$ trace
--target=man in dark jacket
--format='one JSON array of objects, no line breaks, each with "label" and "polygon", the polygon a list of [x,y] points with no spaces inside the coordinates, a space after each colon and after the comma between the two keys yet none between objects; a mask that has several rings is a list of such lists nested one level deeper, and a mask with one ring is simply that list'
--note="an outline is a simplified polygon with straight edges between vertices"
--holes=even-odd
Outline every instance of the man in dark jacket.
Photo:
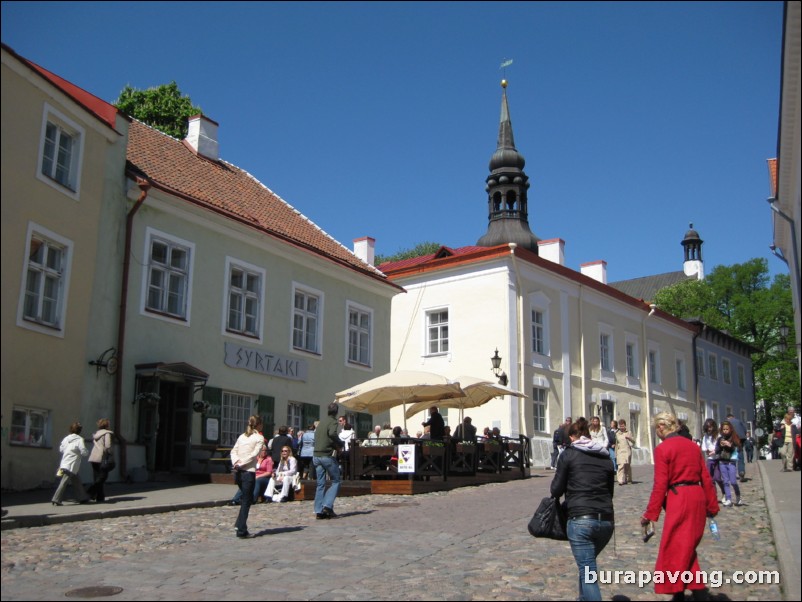
[{"label": "man in dark jacket", "polygon": [[437,407],[429,407],[430,419],[422,424],[425,427],[429,426],[430,439],[434,441],[442,441],[445,434],[445,427],[444,420]]},{"label": "man in dark jacket", "polygon": [[291,447],[289,448],[294,450],[292,438],[288,434],[289,430],[288,426],[284,425],[279,428],[278,434],[271,440],[270,447],[270,451],[274,466],[278,466],[278,464],[281,460],[281,451],[284,446]]},{"label": "man in dark jacket", "polygon": [[[315,431],[315,437],[313,463],[316,471],[317,485],[314,506],[317,519],[330,519],[336,516],[333,510],[334,503],[340,487],[341,476],[338,460],[335,456],[335,452],[342,446],[342,442],[339,438],[337,416],[340,406],[335,402],[329,404],[326,417],[321,419]],[[330,486],[326,490],[326,478],[328,474],[330,481]]]},{"label": "man in dark jacket", "polygon": [[566,418],[565,423],[561,424],[553,433],[553,451],[551,457],[551,464],[549,469],[556,470],[556,463],[562,449],[564,448],[566,439],[565,428],[571,424],[571,418],[570,416]]}]

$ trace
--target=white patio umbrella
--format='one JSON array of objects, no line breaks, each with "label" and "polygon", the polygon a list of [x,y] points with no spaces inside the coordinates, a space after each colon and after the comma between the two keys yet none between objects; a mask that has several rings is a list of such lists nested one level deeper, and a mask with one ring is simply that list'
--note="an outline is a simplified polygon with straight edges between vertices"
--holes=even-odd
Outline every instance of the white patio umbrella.
[{"label": "white patio umbrella", "polygon": [[461,376],[456,379],[465,393],[465,396],[440,400],[416,402],[406,409],[404,418],[410,418],[415,414],[434,406],[441,408],[460,408],[460,423],[462,422],[465,409],[483,405],[495,397],[509,395],[521,398],[527,397],[524,393],[485,379],[467,376]]},{"label": "white patio umbrella", "polygon": [[459,382],[450,380],[444,376],[434,373],[419,371],[395,371],[354,386],[335,394],[338,402],[347,409],[374,414],[381,413],[399,405],[436,400],[446,400],[456,397],[461,397],[466,394],[460,387]]}]

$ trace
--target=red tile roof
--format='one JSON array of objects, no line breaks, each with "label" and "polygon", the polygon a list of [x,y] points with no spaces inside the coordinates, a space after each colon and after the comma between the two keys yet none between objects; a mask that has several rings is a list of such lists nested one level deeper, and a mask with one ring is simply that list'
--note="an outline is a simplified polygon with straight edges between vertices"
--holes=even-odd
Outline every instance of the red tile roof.
[{"label": "red tile roof", "polygon": [[6,45],[2,43],[2,47],[21,62],[36,72],[62,91],[98,119],[114,130],[116,124],[117,109],[112,105],[77,86],[31,61],[19,55]]},{"label": "red tile roof", "polygon": [[190,146],[134,119],[131,123],[127,153],[129,174],[147,179],[154,187],[232,219],[245,223],[272,236],[383,282],[395,288],[399,288],[374,267],[364,262],[247,172],[223,160],[214,161],[197,154]]}]

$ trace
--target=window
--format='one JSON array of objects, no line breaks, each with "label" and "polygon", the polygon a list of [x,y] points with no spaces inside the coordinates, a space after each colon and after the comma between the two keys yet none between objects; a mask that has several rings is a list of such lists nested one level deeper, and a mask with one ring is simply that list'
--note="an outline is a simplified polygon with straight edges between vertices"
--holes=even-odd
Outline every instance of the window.
[{"label": "window", "polygon": [[532,351],[538,354],[545,355],[544,324],[544,315],[542,311],[536,310],[532,310]]},{"label": "window", "polygon": [[535,431],[546,432],[546,427],[547,397],[548,392],[545,388],[534,387],[532,391],[534,428]]},{"label": "window", "polygon": [[25,282],[20,292],[20,304],[18,310],[18,325],[41,332],[59,336],[63,334],[72,250],[72,242],[32,223],[29,226],[26,240],[27,248],[24,267]]},{"label": "window", "polygon": [[687,389],[686,383],[685,364],[685,360],[681,358],[676,358],[675,362],[676,366],[677,390],[684,393]]},{"label": "window", "polygon": [[371,365],[372,312],[370,310],[353,305],[349,305],[348,310],[348,352],[347,356],[349,362],[367,366]]},{"label": "window", "polygon": [[626,342],[626,366],[627,376],[633,378],[637,378],[637,364],[636,351],[635,344],[631,342]]},{"label": "window", "polygon": [[449,350],[448,327],[448,309],[427,312],[427,331],[428,353],[430,355],[447,353]]},{"label": "window", "polygon": [[745,388],[745,370],[744,366],[739,364],[737,367],[738,375],[738,384],[741,389]]},{"label": "window", "polygon": [[612,372],[613,367],[611,353],[611,335],[604,332],[600,334],[600,366],[602,371]]},{"label": "window", "polygon": [[712,410],[712,417],[718,424],[720,421],[720,416],[719,403],[714,401],[715,402],[711,402]]},{"label": "window", "polygon": [[45,410],[24,408],[15,406],[12,411],[12,417],[9,442],[13,445],[21,445],[35,447],[42,447],[49,446],[49,411]]},{"label": "window", "polygon": [[244,264],[234,263],[231,259],[227,259],[227,313],[225,331],[250,337],[261,338],[261,310],[263,299],[262,291],[264,278],[264,270]]},{"label": "window", "polygon": [[717,359],[716,355],[712,354],[708,354],[708,372],[710,379],[714,380],[718,380],[717,363]]},{"label": "window", "polygon": [[48,184],[65,192],[73,198],[77,198],[79,187],[84,134],[83,129],[74,122],[48,105],[45,105],[42,128],[42,136],[40,142],[38,178]]},{"label": "window", "polygon": [[722,358],[722,372],[723,380],[725,384],[732,384],[731,373],[731,364],[729,358]]},{"label": "window", "polygon": [[311,291],[295,288],[294,293],[293,336],[293,349],[304,351],[312,353],[319,353],[319,339],[320,317],[322,313],[321,301],[322,296]]},{"label": "window", "polygon": [[658,386],[662,381],[660,371],[660,364],[659,351],[650,348],[648,355],[649,369],[649,382]]},{"label": "window", "polygon": [[303,412],[301,404],[289,402],[287,408],[287,426],[294,428],[296,432],[303,428],[302,421]]},{"label": "window", "polygon": [[150,311],[185,320],[189,319],[189,308],[188,299],[190,288],[192,249],[192,244],[176,239],[172,239],[149,229],[148,234],[149,263],[147,273],[145,309]]},{"label": "window", "polygon": [[702,350],[697,350],[696,355],[696,364],[697,372],[698,376],[705,376],[705,372],[704,351]]},{"label": "window", "polygon": [[239,436],[243,431],[246,424],[253,411],[253,396],[227,392],[223,392],[222,396],[221,419],[221,445],[226,446],[233,446]]}]

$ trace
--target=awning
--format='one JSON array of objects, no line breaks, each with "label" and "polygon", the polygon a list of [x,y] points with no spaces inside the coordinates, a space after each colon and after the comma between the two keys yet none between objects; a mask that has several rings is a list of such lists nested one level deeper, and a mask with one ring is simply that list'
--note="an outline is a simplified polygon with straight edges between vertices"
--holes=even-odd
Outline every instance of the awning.
[{"label": "awning", "polygon": [[209,377],[209,374],[185,362],[166,363],[162,362],[139,364],[135,366],[136,376],[139,377],[162,378],[164,377],[191,382],[201,382],[205,384]]}]

